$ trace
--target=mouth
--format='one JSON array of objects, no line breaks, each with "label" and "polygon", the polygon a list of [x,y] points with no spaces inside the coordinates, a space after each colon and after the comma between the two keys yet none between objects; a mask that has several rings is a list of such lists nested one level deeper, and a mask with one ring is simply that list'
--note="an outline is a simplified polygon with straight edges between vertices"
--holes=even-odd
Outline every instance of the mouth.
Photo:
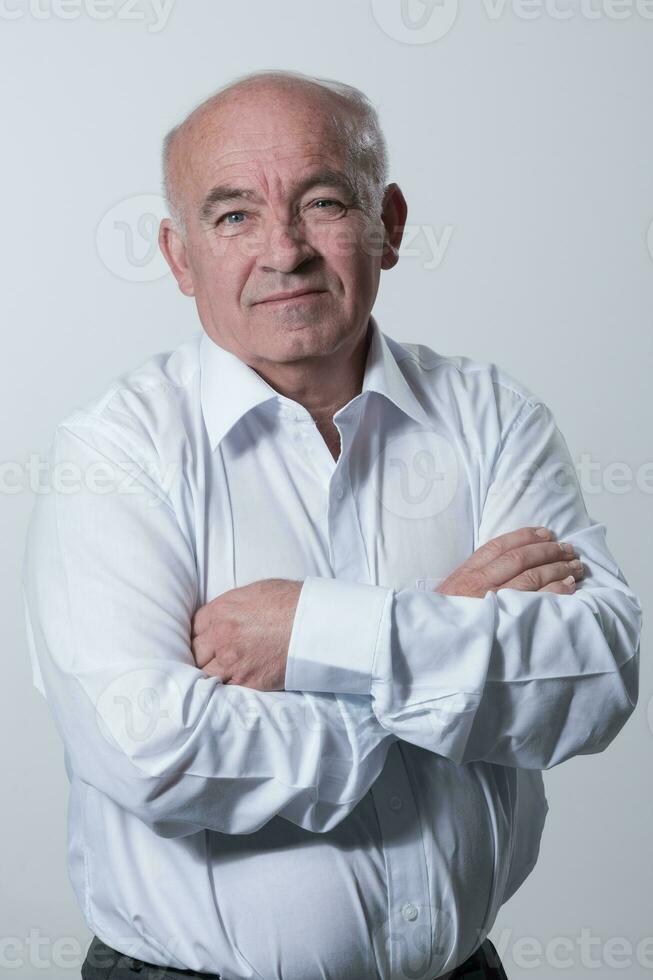
[{"label": "mouth", "polygon": [[263,305],[301,301],[307,301],[327,291],[325,290],[300,290],[276,294],[264,300],[260,301],[253,305]]}]

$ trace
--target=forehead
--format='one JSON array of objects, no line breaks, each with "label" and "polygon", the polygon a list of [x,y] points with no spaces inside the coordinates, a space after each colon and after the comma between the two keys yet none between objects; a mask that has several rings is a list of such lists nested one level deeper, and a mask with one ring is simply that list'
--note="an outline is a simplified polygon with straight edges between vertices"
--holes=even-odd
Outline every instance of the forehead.
[{"label": "forehead", "polygon": [[267,180],[287,182],[300,179],[307,171],[327,166],[344,168],[348,156],[341,130],[334,121],[334,115],[339,109],[330,93],[255,88],[228,96],[200,114],[192,123],[184,137],[181,149],[186,180],[193,198],[211,184],[240,177],[263,182]]}]

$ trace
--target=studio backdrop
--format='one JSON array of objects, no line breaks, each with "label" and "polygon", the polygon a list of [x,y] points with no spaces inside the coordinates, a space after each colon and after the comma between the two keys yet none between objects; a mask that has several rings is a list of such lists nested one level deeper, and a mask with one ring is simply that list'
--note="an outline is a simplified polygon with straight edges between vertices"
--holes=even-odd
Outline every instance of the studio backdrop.
[{"label": "studio backdrop", "polygon": [[550,406],[570,449],[590,516],[606,524],[609,546],[644,607],[639,704],[624,729],[604,753],[574,758],[543,773],[550,808],[538,863],[521,888],[501,909],[490,935],[512,980],[556,977],[642,980],[653,975],[651,812],[653,808],[653,695],[646,616],[653,579],[653,415],[651,398],[653,278],[653,133],[650,95],[653,85],[653,4],[644,0],[482,0],[463,4],[453,0],[335,0],[322,4],[294,0],[137,0],[1,0],[0,57],[3,84],[3,319],[1,467],[3,554],[1,573],[6,676],[1,686],[3,775],[0,970],[15,978],[76,977],[91,936],[69,884],[66,866],[67,781],[61,741],[45,701],[34,686],[19,588],[26,529],[56,422],[153,354],[176,347],[200,330],[195,303],[181,294],[157,246],[158,223],[165,214],[159,153],[164,133],[202,99],[237,75],[262,68],[292,69],[361,87],[377,108],[389,146],[391,179],[400,184],[408,203],[407,226],[398,266],[383,274],[374,313],[383,332],[396,339],[502,366]]}]

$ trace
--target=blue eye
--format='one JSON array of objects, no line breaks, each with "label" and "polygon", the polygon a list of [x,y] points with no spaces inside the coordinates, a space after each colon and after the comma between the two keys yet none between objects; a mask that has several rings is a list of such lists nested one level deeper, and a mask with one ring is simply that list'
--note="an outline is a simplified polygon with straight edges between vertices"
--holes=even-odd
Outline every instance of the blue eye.
[{"label": "blue eye", "polygon": [[237,217],[244,218],[244,212],[231,212],[226,215],[220,220],[222,221],[226,219],[227,224],[238,224],[243,222],[237,221],[233,222],[229,219],[235,218]]},{"label": "blue eye", "polygon": [[308,206],[309,212],[312,211],[316,214],[315,220],[319,220],[317,213],[321,211],[323,220],[330,219],[335,219],[347,213],[347,206],[337,199],[322,198],[313,200]]}]

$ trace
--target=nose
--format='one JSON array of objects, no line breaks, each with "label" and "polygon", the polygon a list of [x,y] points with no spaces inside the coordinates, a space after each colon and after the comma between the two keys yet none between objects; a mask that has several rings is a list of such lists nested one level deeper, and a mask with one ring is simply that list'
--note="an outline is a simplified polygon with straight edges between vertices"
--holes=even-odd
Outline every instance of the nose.
[{"label": "nose", "polygon": [[292,273],[316,256],[317,252],[307,239],[301,224],[290,224],[281,220],[270,220],[266,227],[265,232],[257,258],[260,268],[264,271],[287,273]]}]

